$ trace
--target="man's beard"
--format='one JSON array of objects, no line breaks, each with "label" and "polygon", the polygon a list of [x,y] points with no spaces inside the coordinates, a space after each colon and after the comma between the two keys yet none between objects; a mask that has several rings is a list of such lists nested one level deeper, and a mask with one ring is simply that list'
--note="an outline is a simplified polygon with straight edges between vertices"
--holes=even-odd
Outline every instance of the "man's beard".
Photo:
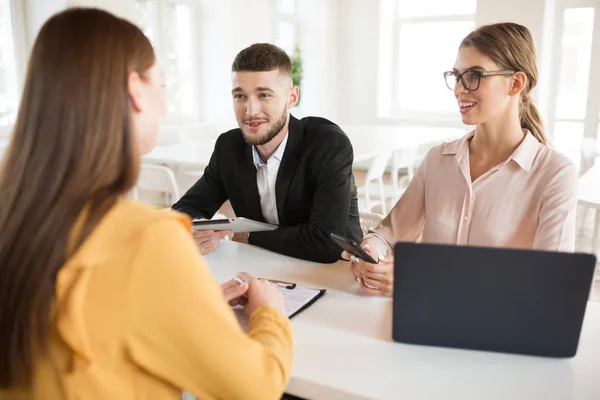
[{"label": "man's beard", "polygon": [[246,143],[250,145],[257,146],[263,145],[271,141],[284,127],[287,119],[288,111],[287,106],[283,112],[279,120],[273,125],[271,129],[266,132],[263,136],[259,137],[251,137],[245,134],[243,129],[241,130],[243,136]]}]

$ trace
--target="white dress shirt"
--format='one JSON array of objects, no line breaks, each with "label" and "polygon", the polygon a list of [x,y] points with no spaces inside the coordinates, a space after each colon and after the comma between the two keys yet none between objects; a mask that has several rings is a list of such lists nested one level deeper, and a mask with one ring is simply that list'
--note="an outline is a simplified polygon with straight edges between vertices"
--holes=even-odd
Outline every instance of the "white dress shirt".
[{"label": "white dress shirt", "polygon": [[255,146],[252,147],[254,163],[257,170],[257,185],[259,194],[262,213],[266,221],[271,224],[279,225],[279,221],[277,209],[275,187],[278,172],[288,139],[288,134],[286,133],[285,137],[276,150],[267,161],[263,161]]}]

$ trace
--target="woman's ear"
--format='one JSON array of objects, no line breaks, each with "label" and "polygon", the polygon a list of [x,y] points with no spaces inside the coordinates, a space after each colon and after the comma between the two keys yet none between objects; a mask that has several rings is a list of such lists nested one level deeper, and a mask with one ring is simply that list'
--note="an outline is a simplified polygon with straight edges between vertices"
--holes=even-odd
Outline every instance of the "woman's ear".
[{"label": "woman's ear", "polygon": [[144,106],[143,86],[141,76],[135,71],[128,74],[127,83],[129,96],[130,98],[135,112],[141,112]]},{"label": "woman's ear", "polygon": [[512,96],[520,95],[521,92],[526,88],[527,82],[527,76],[523,71],[518,71],[513,75],[509,91],[509,95]]}]

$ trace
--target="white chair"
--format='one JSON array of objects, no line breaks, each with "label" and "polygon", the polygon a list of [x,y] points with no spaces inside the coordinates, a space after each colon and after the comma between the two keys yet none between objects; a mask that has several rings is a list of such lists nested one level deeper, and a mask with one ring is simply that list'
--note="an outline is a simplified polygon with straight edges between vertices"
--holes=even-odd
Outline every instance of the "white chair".
[{"label": "white chair", "polygon": [[383,215],[376,213],[364,211],[359,213],[360,217],[360,224],[363,235],[367,234],[371,230],[377,227],[383,218]]},{"label": "white chair", "polygon": [[415,161],[414,166],[415,170],[421,163],[431,148],[443,142],[440,140],[433,140],[431,141],[425,142],[419,145],[416,158]]},{"label": "white chair", "polygon": [[[383,215],[387,213],[386,206],[386,199],[383,178],[386,168],[391,156],[391,151],[385,151],[373,159],[367,172],[364,184],[358,189],[359,196],[362,195],[365,205],[364,210],[371,211],[376,204],[380,204]],[[374,182],[378,184],[380,202],[372,202],[370,190],[370,185]]]},{"label": "white chair", "polygon": [[418,146],[410,146],[394,152],[392,159],[392,164],[390,173],[392,188],[392,192],[396,201],[398,199],[404,190],[403,185],[400,184],[400,170],[405,169],[407,170],[407,179],[409,183],[414,174],[414,170],[415,162],[417,159],[419,148]]},{"label": "white chair", "polygon": [[600,156],[600,152],[598,150],[597,143],[594,138],[585,138],[582,140],[581,155],[580,176],[584,174],[588,170],[595,164],[596,158]]},{"label": "white chair", "polygon": [[170,206],[178,200],[180,196],[175,177],[172,171],[168,167],[149,164],[142,164],[133,197],[139,199],[139,191],[141,190],[151,192],[159,192],[163,194],[163,202],[159,205],[164,206]]},{"label": "white chair", "polygon": [[579,182],[578,201],[578,205],[585,207],[580,229],[580,236],[583,235],[584,230],[588,216],[590,210],[595,210],[595,220],[592,237],[591,252],[595,254],[597,250],[598,237],[600,233],[600,173],[596,172],[600,170],[600,165],[594,165],[598,154],[595,140],[591,138],[585,138],[582,144],[581,159],[580,178]]}]

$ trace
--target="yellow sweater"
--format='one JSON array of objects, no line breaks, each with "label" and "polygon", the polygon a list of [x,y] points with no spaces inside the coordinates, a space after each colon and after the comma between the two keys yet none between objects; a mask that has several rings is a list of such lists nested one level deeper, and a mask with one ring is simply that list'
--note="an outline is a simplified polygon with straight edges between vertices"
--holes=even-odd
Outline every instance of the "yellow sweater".
[{"label": "yellow sweater", "polygon": [[50,355],[36,358],[34,383],[28,391],[0,391],[0,399],[179,399],[182,390],[188,390],[203,400],[218,399],[275,399],[280,397],[290,377],[292,361],[292,329],[289,320],[271,307],[263,306],[256,310],[251,317],[248,336],[243,333],[232,311],[224,300],[220,287],[211,276],[200,256],[190,235],[190,224],[187,218],[174,212],[159,211],[131,201],[119,201],[60,271],[56,283],[56,299],[50,341]]}]

